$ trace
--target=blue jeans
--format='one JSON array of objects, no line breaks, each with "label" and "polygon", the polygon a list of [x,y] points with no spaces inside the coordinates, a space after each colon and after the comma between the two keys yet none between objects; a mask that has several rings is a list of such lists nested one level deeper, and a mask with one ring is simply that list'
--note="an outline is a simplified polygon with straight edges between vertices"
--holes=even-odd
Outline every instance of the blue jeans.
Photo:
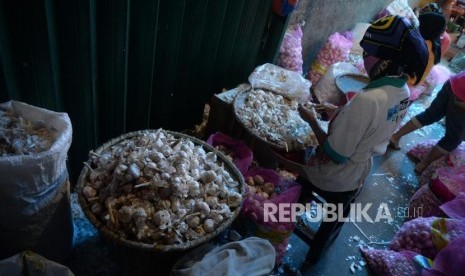
[{"label": "blue jeans", "polygon": [[450,81],[447,81],[437,95],[430,105],[426,110],[415,117],[418,122],[423,126],[429,125],[439,121],[445,116],[446,120],[445,129],[445,135],[439,141],[437,145],[447,152],[452,151],[458,147],[465,138],[465,112],[454,105],[454,95],[451,88]]}]

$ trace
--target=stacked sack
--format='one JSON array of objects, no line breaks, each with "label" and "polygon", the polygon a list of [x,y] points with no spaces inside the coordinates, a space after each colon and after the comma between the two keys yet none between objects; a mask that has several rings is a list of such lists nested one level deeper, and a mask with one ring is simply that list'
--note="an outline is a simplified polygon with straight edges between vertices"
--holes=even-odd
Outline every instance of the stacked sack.
[{"label": "stacked sack", "polygon": [[301,43],[303,34],[300,25],[298,25],[286,31],[283,40],[281,47],[279,51],[279,57],[278,55],[277,65],[283,68],[302,74],[303,72],[302,67],[303,63],[302,52],[302,45]]},{"label": "stacked sack", "polygon": [[265,218],[265,209],[269,210],[265,204],[271,204],[278,207],[278,212],[274,214],[275,218],[279,220],[280,215],[279,204],[287,204],[296,203],[300,196],[301,190],[301,186],[297,183],[281,176],[274,170],[257,167],[248,171],[246,175],[246,195],[242,205],[242,209],[237,223],[242,231],[247,235],[251,235],[263,238],[269,240],[276,250],[276,265],[279,265],[286,251],[289,239],[295,228],[295,223],[291,221],[288,222],[267,220]]},{"label": "stacked sack", "polygon": [[346,61],[349,57],[349,53],[353,45],[352,39],[345,36],[337,32],[329,36],[329,37],[325,44],[320,50],[315,60],[312,64],[308,76],[313,85],[317,84],[322,76],[326,74],[327,69],[334,63]]}]

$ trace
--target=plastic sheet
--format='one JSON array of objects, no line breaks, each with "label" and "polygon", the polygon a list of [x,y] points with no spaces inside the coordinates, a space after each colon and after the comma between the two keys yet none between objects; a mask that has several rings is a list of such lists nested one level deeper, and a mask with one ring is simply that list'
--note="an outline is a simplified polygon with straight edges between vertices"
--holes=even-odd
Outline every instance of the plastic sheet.
[{"label": "plastic sheet", "polygon": [[256,67],[248,79],[253,88],[259,88],[272,91],[293,99],[295,99],[300,102],[306,102],[310,100],[310,88],[312,83],[301,76],[300,74],[269,63]]}]

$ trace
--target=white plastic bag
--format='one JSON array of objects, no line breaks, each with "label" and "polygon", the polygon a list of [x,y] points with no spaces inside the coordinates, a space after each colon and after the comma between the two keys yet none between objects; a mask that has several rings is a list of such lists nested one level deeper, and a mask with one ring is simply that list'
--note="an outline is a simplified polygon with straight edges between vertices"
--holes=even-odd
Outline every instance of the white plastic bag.
[{"label": "white plastic bag", "polygon": [[320,80],[317,84],[314,89],[314,93],[319,102],[327,102],[335,105],[339,105],[341,96],[343,95],[341,91],[336,87],[335,78],[342,75],[351,73],[354,74],[360,74],[359,70],[353,65],[349,63],[345,62],[339,62],[330,66],[325,74]]},{"label": "white plastic bag", "polygon": [[361,55],[363,53],[363,49],[360,45],[360,41],[362,40],[364,35],[366,31],[370,25],[369,23],[357,23],[355,27],[352,30],[353,35],[352,39],[353,45],[350,51],[352,53]]},{"label": "white plastic bag", "polygon": [[258,88],[272,91],[293,99],[295,99],[300,102],[309,102],[311,82],[297,73],[272,64],[267,63],[257,67],[251,74],[248,79],[253,88]]},{"label": "white plastic bag", "polygon": [[419,21],[417,17],[415,15],[412,9],[409,5],[407,0],[394,0],[387,6],[386,10],[392,15],[396,15],[404,17],[409,20],[411,24],[415,27],[419,27]]},{"label": "white plastic bag", "polygon": [[273,269],[275,265],[275,250],[268,240],[256,237],[250,237],[240,241],[227,243],[221,246],[216,247],[206,244],[195,249],[183,257],[173,266],[172,275],[181,276],[207,275],[214,271],[214,275],[246,275],[250,276],[259,275],[268,275]]},{"label": "white plastic bag", "polygon": [[50,149],[36,154],[7,156],[0,157],[0,200],[1,204],[0,213],[0,258],[7,257],[27,249],[31,249],[49,259],[58,260],[65,258],[71,247],[73,232],[69,201],[69,189],[68,174],[66,164],[67,154],[72,138],[72,129],[70,119],[66,113],[59,113],[36,107],[18,101],[10,101],[0,105],[1,109],[10,111],[32,122],[41,122],[51,129],[56,130],[57,136]]}]

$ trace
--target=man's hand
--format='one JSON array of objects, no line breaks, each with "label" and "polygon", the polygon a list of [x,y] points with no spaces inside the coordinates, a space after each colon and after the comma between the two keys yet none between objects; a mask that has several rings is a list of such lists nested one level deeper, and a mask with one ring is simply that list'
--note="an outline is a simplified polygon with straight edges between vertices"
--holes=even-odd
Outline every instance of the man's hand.
[{"label": "man's hand", "polygon": [[309,108],[304,107],[303,103],[298,105],[298,110],[299,114],[304,121],[309,122],[316,122],[318,118],[318,115],[314,107],[312,106]]},{"label": "man's hand", "polygon": [[332,104],[327,102],[322,102],[324,103],[314,105],[315,108],[317,112],[321,112],[324,111],[327,115],[328,117],[332,117],[333,113],[338,109],[338,106]]}]

